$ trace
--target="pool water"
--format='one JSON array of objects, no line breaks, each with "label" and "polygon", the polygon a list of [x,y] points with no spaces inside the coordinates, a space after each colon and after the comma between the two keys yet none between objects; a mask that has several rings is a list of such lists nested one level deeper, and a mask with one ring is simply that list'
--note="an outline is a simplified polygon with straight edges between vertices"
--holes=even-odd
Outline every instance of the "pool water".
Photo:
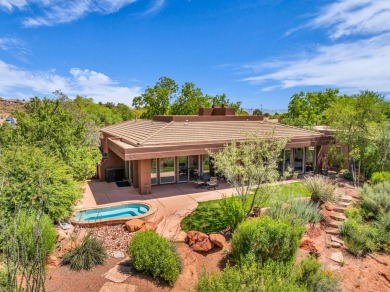
[{"label": "pool water", "polygon": [[142,204],[126,204],[126,205],[111,207],[92,209],[79,212],[75,214],[74,219],[79,220],[86,221],[90,221],[106,219],[122,218],[131,217],[142,215],[149,211],[149,206]]}]

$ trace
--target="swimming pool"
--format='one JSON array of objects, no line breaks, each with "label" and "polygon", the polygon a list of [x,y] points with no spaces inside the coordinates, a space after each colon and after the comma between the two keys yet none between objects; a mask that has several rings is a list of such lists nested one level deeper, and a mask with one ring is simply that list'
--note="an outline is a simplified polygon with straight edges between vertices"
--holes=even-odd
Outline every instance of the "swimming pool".
[{"label": "swimming pool", "polygon": [[123,203],[125,202],[113,204],[81,210],[75,213],[71,221],[73,224],[82,225],[94,225],[97,223],[122,223],[134,218],[140,218],[146,217],[155,212],[154,208],[150,205],[145,203],[137,202],[133,202]]}]

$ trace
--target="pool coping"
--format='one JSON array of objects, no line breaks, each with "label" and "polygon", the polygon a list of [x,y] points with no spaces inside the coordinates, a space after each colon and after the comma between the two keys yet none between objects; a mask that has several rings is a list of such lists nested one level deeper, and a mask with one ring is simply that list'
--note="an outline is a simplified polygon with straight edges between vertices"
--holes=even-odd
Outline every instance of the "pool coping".
[{"label": "pool coping", "polygon": [[[156,213],[157,209],[153,204],[142,201],[133,200],[125,201],[114,203],[99,205],[95,207],[82,208],[74,211],[72,217],[70,221],[72,225],[76,225],[82,227],[92,227],[102,225],[110,225],[123,224],[128,221],[134,219],[139,219],[145,222],[149,220]],[[104,219],[100,219],[88,221],[76,219],[74,216],[76,213],[91,210],[101,209],[120,206],[129,204],[136,204],[145,205],[150,208],[146,213],[141,215],[135,216],[118,218]]]}]

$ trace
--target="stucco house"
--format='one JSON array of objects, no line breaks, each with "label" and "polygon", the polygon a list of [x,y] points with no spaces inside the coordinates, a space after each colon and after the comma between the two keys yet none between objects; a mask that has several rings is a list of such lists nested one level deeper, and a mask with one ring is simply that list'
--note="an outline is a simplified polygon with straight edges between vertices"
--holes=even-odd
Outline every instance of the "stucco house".
[{"label": "stucco house", "polygon": [[281,172],[289,166],[299,173],[304,173],[321,167],[321,162],[331,144],[335,143],[334,137],[330,134],[312,131],[271,122],[266,120],[261,116],[241,116],[235,115],[235,109],[226,107],[200,108],[198,115],[155,116],[152,120],[132,120],[102,128],[101,149],[104,156],[96,171],[100,180],[113,181],[127,179],[142,195],[152,191],[154,185],[184,183],[195,180],[198,174],[210,174],[214,176],[212,162],[207,151],[217,151],[233,140],[240,141],[244,140],[243,132],[247,131],[256,130],[262,133],[274,131],[276,137],[288,137],[289,141],[281,155],[282,161],[279,166]]}]

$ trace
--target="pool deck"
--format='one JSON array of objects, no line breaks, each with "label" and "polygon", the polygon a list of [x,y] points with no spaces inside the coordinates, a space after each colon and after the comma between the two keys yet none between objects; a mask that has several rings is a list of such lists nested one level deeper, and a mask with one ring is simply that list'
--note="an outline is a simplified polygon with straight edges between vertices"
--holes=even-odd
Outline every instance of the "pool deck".
[{"label": "pool deck", "polygon": [[101,181],[93,180],[86,183],[83,197],[76,208],[88,208],[102,205],[131,200],[142,201],[154,205],[157,209],[157,218],[165,218],[159,225],[158,232],[164,236],[171,239],[177,237],[181,231],[180,226],[180,220],[195,209],[199,202],[221,199],[223,195],[230,195],[235,192],[226,182],[219,182],[219,186],[216,190],[198,189],[195,188],[195,183],[188,183],[153,186],[151,194],[145,195],[140,194],[132,187],[117,187],[115,183],[99,182]]},{"label": "pool deck", "polygon": [[[141,201],[151,204],[157,208],[156,218],[164,218],[158,227],[157,232],[167,238],[175,240],[181,237],[183,232],[180,227],[180,223],[183,218],[197,208],[199,202],[221,199],[223,195],[230,196],[236,192],[225,182],[219,182],[219,186],[216,190],[198,189],[195,188],[195,183],[174,184],[154,186],[152,188],[152,194],[144,195],[139,194],[137,190],[132,187],[117,187],[115,183],[102,182],[95,180],[90,180],[85,186],[83,197],[76,208],[87,208],[130,200]],[[291,180],[277,183],[291,183],[296,182],[299,180]]]}]

